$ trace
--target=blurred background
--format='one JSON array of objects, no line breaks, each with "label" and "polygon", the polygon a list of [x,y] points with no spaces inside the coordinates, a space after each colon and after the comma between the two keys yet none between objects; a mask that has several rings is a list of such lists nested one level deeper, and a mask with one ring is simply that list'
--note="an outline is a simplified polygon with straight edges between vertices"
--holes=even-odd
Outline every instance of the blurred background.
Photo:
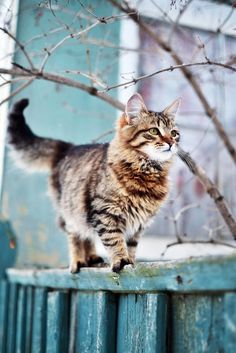
[{"label": "blurred background", "polygon": [[[236,10],[233,1],[206,1],[202,0],[174,1],[158,0],[119,2],[105,0],[89,1],[62,1],[6,0],[0,2],[0,181],[1,209],[0,250],[19,267],[32,266],[68,266],[68,254],[66,237],[56,225],[56,215],[47,193],[47,176],[42,174],[27,174],[17,168],[9,157],[5,142],[6,118],[9,107],[18,99],[28,96],[30,104],[25,113],[27,121],[36,134],[78,143],[105,142],[112,140],[116,118],[121,114],[119,108],[135,91],[141,93],[150,110],[160,111],[178,97],[183,99],[177,120],[181,133],[181,145],[206,172],[222,193],[232,214],[236,214],[236,175],[235,162],[212,121],[212,114],[220,121],[227,137],[235,147],[236,137],[235,101],[236,93],[235,67],[236,57]],[[205,191],[204,187],[177,156],[171,174],[171,192],[168,199],[140,242],[138,253],[139,259],[156,259],[161,257],[161,253],[166,249],[165,258],[170,258],[204,254],[232,252],[235,241],[226,224],[219,213],[214,202]],[[177,239],[191,244],[173,246],[167,250],[166,245]],[[211,245],[212,241],[218,243],[225,242],[233,246]],[[98,243],[99,251],[103,254],[103,247]],[[184,71],[179,67],[191,64]]]}]

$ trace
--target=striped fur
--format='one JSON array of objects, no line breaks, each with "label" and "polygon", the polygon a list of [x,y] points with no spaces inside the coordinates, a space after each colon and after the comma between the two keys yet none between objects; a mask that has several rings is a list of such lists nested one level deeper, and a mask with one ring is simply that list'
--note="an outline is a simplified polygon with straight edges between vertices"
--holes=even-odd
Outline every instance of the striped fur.
[{"label": "striped fur", "polygon": [[111,260],[112,271],[118,272],[127,264],[134,264],[136,248],[141,234],[147,223],[156,213],[168,195],[168,175],[172,160],[179,138],[179,134],[173,119],[173,110],[176,110],[176,104],[163,112],[157,113],[148,111],[140,95],[134,94],[127,103],[126,112],[118,119],[116,135],[110,144],[92,144],[76,146],[70,143],[36,136],[26,124],[23,111],[28,104],[28,100],[22,100],[15,104],[12,111],[9,115],[8,136],[8,141],[16,159],[27,169],[49,170],[49,176],[51,193],[58,212],[60,227],[68,234],[70,254],[70,268],[73,273],[79,271],[80,267],[102,262],[101,258],[97,256],[94,244],[94,237],[98,236],[107,250]]}]

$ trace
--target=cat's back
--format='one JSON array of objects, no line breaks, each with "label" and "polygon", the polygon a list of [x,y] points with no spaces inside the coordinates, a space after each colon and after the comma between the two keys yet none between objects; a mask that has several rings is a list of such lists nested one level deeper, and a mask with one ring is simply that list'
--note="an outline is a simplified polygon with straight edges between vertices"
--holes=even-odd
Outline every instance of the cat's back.
[{"label": "cat's back", "polygon": [[109,145],[108,143],[104,144],[93,144],[75,145],[71,145],[58,159],[54,161],[54,166],[50,178],[50,185],[52,189],[54,196],[56,193],[56,198],[60,199],[63,193],[70,194],[79,189],[83,188],[83,184],[93,176],[93,178],[97,178],[105,171],[106,167],[107,152]]},{"label": "cat's back", "polygon": [[61,164],[61,169],[66,168],[65,169],[69,168],[73,170],[79,169],[83,168],[83,172],[86,169],[90,169],[94,167],[94,166],[98,167],[99,163],[104,164],[107,155],[107,151],[109,144],[107,143],[105,144],[93,144],[75,145],[70,148]]}]

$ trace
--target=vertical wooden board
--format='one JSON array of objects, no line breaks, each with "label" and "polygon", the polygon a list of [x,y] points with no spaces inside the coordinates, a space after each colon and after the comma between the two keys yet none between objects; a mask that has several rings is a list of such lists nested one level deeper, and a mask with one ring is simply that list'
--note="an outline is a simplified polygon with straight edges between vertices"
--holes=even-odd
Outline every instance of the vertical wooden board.
[{"label": "vertical wooden board", "polygon": [[224,297],[224,321],[225,331],[224,342],[225,352],[230,353],[235,353],[236,349],[236,293],[226,293]]},{"label": "vertical wooden board", "polygon": [[8,285],[6,281],[2,280],[0,282],[0,351],[1,353],[5,353],[6,342],[7,322],[7,312],[8,292]]},{"label": "vertical wooden board", "polygon": [[7,336],[6,339],[6,352],[9,353],[13,353],[15,352],[16,334],[16,328],[17,308],[17,304],[18,286],[15,284],[10,284],[9,287],[9,292],[8,309],[7,307],[8,313]]},{"label": "vertical wooden board", "polygon": [[34,292],[32,287],[31,286],[27,286],[26,291],[26,316],[25,321],[26,319],[25,326],[25,340],[24,353],[31,353],[31,345],[32,335],[33,315],[33,298]]},{"label": "vertical wooden board", "polygon": [[43,353],[45,352],[46,342],[46,328],[47,306],[47,298],[46,294],[47,294],[46,290],[42,288],[36,288],[34,292],[33,307],[33,311],[32,334],[32,353]]},{"label": "vertical wooden board", "polygon": [[25,352],[24,345],[25,345],[26,331],[26,289],[24,286],[20,286],[18,291],[17,306],[16,335],[16,344],[15,351],[16,353],[20,353]]},{"label": "vertical wooden board", "polygon": [[224,321],[223,296],[219,295],[215,295],[178,295],[172,297],[170,334],[169,339],[170,351],[174,353],[202,353],[204,352],[209,353],[224,352]]},{"label": "vertical wooden board", "polygon": [[76,353],[115,353],[115,342],[116,320],[116,295],[106,292],[90,292],[92,293],[79,292],[78,295],[76,341]]},{"label": "vertical wooden board", "polygon": [[126,352],[133,353],[149,353],[158,352],[162,353],[166,352],[166,336],[167,314],[167,296],[163,294],[150,293],[148,294],[134,294],[120,295],[119,301],[118,316],[117,345],[117,352],[120,353]]},{"label": "vertical wooden board", "polygon": [[68,351],[69,341],[69,294],[65,292],[60,292],[57,291],[53,292],[49,292],[47,302],[47,328],[46,353],[59,353]]}]

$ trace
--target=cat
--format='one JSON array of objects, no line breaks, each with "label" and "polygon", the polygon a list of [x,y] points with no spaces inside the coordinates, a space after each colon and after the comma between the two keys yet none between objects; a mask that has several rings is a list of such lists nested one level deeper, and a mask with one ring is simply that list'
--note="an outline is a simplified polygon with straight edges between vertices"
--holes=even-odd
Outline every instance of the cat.
[{"label": "cat", "polygon": [[117,122],[115,138],[109,143],[78,145],[48,138],[43,138],[34,134],[26,123],[23,112],[29,103],[28,99],[23,99],[17,102],[9,114],[8,133],[8,142],[14,158],[19,165],[27,170],[49,171],[49,185],[52,197],[58,213],[59,225],[68,235],[71,273],[77,273],[81,267],[90,266],[103,262],[102,258],[97,255],[94,243],[94,237],[99,236],[110,257],[112,271],[119,273],[125,265],[134,264],[136,250],[140,236],[149,220],[155,215],[166,198],[168,193],[168,176],[173,157],[177,152],[180,136],[179,131],[175,124],[175,119],[180,103],[179,98],[160,113],[148,110],[141,95],[136,93],[131,96],[126,105],[125,111]]}]

